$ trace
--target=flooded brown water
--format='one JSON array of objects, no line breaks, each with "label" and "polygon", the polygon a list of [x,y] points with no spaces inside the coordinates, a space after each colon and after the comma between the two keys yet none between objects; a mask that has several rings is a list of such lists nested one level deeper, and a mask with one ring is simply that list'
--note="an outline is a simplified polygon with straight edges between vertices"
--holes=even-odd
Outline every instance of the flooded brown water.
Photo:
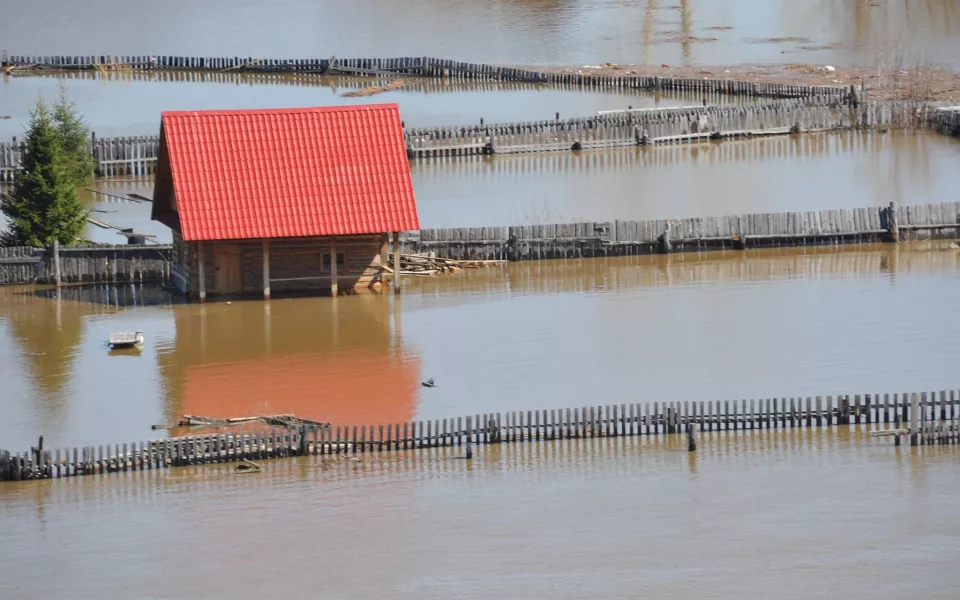
[{"label": "flooded brown water", "polygon": [[44,0],[7,3],[6,17],[0,23],[0,41],[13,54],[148,54],[258,56],[298,58],[340,56],[439,56],[462,60],[525,64],[583,65],[609,61],[634,64],[724,64],[774,62],[852,65],[877,63],[883,57],[902,58],[909,67],[916,58],[960,68],[960,3],[956,0],[879,0],[871,3],[847,0],[747,0],[720,3],[710,0],[583,0],[579,1],[511,0],[490,3],[465,0],[411,0],[400,3],[387,0],[277,0],[267,10],[246,0],[220,0],[198,3],[187,0],[173,0],[161,4],[145,1],[92,0],[81,4]]},{"label": "flooded brown water", "polygon": [[[906,391],[956,388],[960,333],[954,300],[960,292],[960,251],[940,242],[871,247],[735,252],[515,264],[427,279],[411,279],[399,304],[387,295],[171,305],[165,293],[152,288],[65,288],[60,294],[29,288],[0,288],[0,377],[4,382],[0,436],[3,446],[26,449],[42,432],[49,447],[142,440],[160,435],[149,426],[176,422],[182,413],[221,417],[290,413],[323,421],[364,424],[462,416],[476,412],[579,406],[606,398],[635,402]],[[141,354],[112,356],[103,345],[112,330],[143,330],[147,343]],[[435,389],[420,388],[419,382],[432,377],[438,382]]]},{"label": "flooded brown water", "polygon": [[[895,449],[887,441],[842,429],[708,434],[694,456],[674,439],[598,439],[480,448],[471,462],[454,460],[457,449],[388,456],[372,462],[273,461],[259,475],[236,477],[227,466],[0,485],[1,598],[341,598],[558,597],[955,599],[960,528],[952,513],[959,489],[956,448]],[[403,298],[371,296],[182,305],[153,288],[0,288],[0,447],[25,450],[42,432],[49,447],[141,440],[158,435],[149,425],[174,421],[182,412],[227,416],[242,412],[291,412],[326,421],[368,423],[613,401],[640,402],[956,388],[960,338],[960,251],[944,242],[901,245],[662,256],[518,264],[407,283]],[[67,3],[42,0],[6,7],[0,38],[12,53],[148,53],[275,56],[436,55],[467,60],[534,64],[798,62],[876,64],[880,45],[887,56],[918,56],[957,67],[960,3],[953,0],[853,2],[835,0],[716,3],[704,0],[433,2],[279,0],[267,8],[241,0]],[[583,219],[631,219],[941,201],[957,184],[957,142],[932,136],[864,136],[846,134],[732,144],[417,164],[414,175],[424,227]],[[337,102],[333,88],[241,85],[91,82],[73,88],[102,136],[113,126],[155,129],[155,113],[168,107],[320,104]],[[636,99],[525,90],[493,95],[484,90],[394,93],[412,124],[583,113]],[[89,199],[105,220],[150,231],[144,205]],[[148,340],[142,352],[110,354],[102,344],[112,330],[143,329]],[[18,111],[37,90],[20,81],[0,84],[0,115]],[[149,184],[98,184],[106,193],[149,193]],[[115,242],[113,231],[91,231],[90,238]],[[809,39],[756,43],[767,36]],[[437,389],[418,386],[427,376],[437,379]]]},{"label": "flooded brown water", "polygon": [[778,599],[847,598],[852,600],[953,599],[960,581],[955,565],[960,549],[960,525],[954,516],[959,452],[949,447],[898,448],[843,429],[707,434],[696,456],[684,451],[675,440],[624,438],[509,445],[479,449],[472,461],[452,460],[458,449],[387,456],[372,463],[322,463],[316,459],[273,461],[260,474],[236,476],[225,466],[0,485],[0,521],[12,549],[0,564],[0,596],[7,598],[257,598],[270,595],[288,598],[638,598]]}]

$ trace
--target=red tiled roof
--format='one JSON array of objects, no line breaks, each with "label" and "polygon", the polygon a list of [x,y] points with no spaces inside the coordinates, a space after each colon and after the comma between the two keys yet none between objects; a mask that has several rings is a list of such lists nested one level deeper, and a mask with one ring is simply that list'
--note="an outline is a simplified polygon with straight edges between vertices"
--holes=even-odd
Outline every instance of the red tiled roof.
[{"label": "red tiled roof", "polygon": [[396,104],[292,109],[163,112],[160,141],[166,145],[183,239],[187,240],[244,239],[356,234],[416,230],[419,225],[399,111]]}]

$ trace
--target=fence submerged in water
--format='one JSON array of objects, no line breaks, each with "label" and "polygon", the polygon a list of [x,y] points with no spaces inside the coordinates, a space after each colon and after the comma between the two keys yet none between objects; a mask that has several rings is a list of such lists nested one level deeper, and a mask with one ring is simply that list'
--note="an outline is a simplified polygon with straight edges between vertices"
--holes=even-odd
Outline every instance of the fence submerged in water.
[{"label": "fence submerged in water", "polygon": [[[532,83],[605,90],[645,90],[687,93],[703,97],[736,96],[768,99],[763,105],[731,105],[609,111],[592,117],[507,123],[473,126],[415,128],[405,130],[409,159],[486,154],[563,151],[655,144],[687,143],[734,138],[861,128],[880,128],[907,123],[926,123],[939,132],[960,136],[960,117],[954,112],[916,101],[863,103],[857,87],[799,85],[719,79],[675,78],[653,76],[556,73],[426,57],[323,59],[266,59],[231,57],[115,56],[3,56],[2,67],[12,73],[48,72],[118,74],[133,72],[176,72],[231,76],[244,73],[266,75],[287,74],[296,76],[342,74],[379,78],[403,75],[459,81]],[[93,152],[100,176],[146,176],[155,174],[159,141],[157,135],[92,139]],[[23,149],[15,142],[0,144],[0,182],[12,181]]]},{"label": "fence submerged in water", "polygon": [[768,213],[666,220],[593,222],[495,227],[428,229],[402,234],[401,241],[403,252],[429,254],[459,260],[540,260],[564,258],[582,258],[765,247],[826,245],[884,241],[897,242],[902,239],[929,238],[956,238],[960,229],[960,202],[936,204],[878,207],[819,211]]},{"label": "fence submerged in water", "polygon": [[845,96],[851,93],[851,88],[836,86],[817,86],[702,78],[677,78],[654,76],[620,75],[616,76],[587,73],[575,74],[541,71],[428,57],[364,58],[332,58],[285,59],[242,57],[193,57],[154,55],[124,56],[103,55],[67,56],[5,56],[0,65],[14,72],[28,70],[95,71],[106,73],[125,70],[169,70],[227,72],[308,74],[342,74],[384,76],[402,75],[459,80],[484,80],[541,83],[555,83],[591,87],[677,91],[688,90],[692,91],[779,98],[808,98],[820,96]]},{"label": "fence submerged in water", "polygon": [[[513,261],[608,257],[766,247],[831,245],[930,238],[955,239],[960,233],[960,202],[933,204],[796,212],[746,214],[733,216],[637,221],[616,221],[492,227],[429,229],[403,233],[400,238],[402,251],[411,254],[427,254],[459,260],[504,260]],[[170,282],[170,245],[120,245],[37,248],[20,247],[0,248],[0,284],[134,282]]]},{"label": "fence submerged in water", "polygon": [[296,456],[349,454],[399,451],[446,447],[605,437],[688,435],[698,430],[704,433],[805,427],[812,428],[885,424],[883,434],[895,435],[897,446],[901,436],[909,436],[911,445],[960,444],[960,403],[955,390],[934,392],[771,398],[757,400],[641,403],[467,415],[463,417],[377,425],[301,425],[296,427],[178,437],[123,444],[78,447],[52,450],[42,448],[42,441],[28,452],[0,451],[0,481],[55,478]]},{"label": "fence submerged in water", "polygon": [[170,245],[151,245],[129,244],[112,246],[71,246],[43,248],[25,247],[0,247],[0,284],[107,283],[138,283],[149,282],[164,283],[170,281]]},{"label": "fence submerged in water", "polygon": [[[404,128],[408,159],[416,160],[479,155],[552,152],[688,143],[860,129],[873,130],[910,124],[927,126],[943,134],[960,136],[960,110],[927,106],[917,102],[886,102],[853,107],[822,99],[809,103],[794,99],[748,105],[717,105],[625,110],[587,117],[443,127]],[[159,136],[98,138],[94,135],[90,144],[100,177],[144,177],[156,174]],[[10,142],[0,142],[0,183],[13,181],[21,162],[23,143],[15,138]]]}]

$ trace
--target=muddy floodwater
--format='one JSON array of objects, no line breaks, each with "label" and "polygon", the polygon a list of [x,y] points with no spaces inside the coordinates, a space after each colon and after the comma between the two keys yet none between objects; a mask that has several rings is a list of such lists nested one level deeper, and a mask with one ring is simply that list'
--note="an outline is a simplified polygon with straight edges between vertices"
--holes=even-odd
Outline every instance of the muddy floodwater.
[{"label": "muddy floodwater", "polygon": [[[861,427],[705,433],[696,454],[687,453],[682,438],[600,438],[479,447],[471,461],[457,460],[463,449],[269,461],[260,474],[238,476],[227,465],[0,484],[0,516],[4,539],[17,541],[0,565],[0,598],[183,599],[280,595],[286,598],[530,598],[635,597],[731,599],[749,598],[953,599],[960,579],[954,567],[960,548],[960,525],[954,517],[960,455],[953,446],[896,447]],[[409,279],[399,302],[390,295],[181,305],[150,287],[0,288],[0,447],[27,448],[43,432],[47,447],[140,440],[165,435],[149,425],[174,421],[181,413],[227,415],[289,412],[338,423],[372,423],[585,404],[955,389],[960,344],[960,250],[947,241],[899,244],[520,263],[427,279]],[[147,341],[142,352],[110,353],[103,344],[111,330],[143,329]],[[438,382],[431,390],[418,384],[429,376]]]},{"label": "muddy floodwater", "polygon": [[[399,303],[389,295],[197,304],[174,304],[162,290],[145,287],[64,288],[61,292],[13,287],[0,288],[0,376],[4,383],[0,437],[7,448],[26,448],[42,433],[50,447],[142,440],[160,435],[149,426],[176,422],[182,413],[221,417],[292,413],[308,418],[344,424],[373,424],[521,409],[576,407],[586,404],[914,391],[956,387],[960,332],[955,299],[960,295],[960,250],[946,242],[901,245],[714,253],[512,264],[433,278],[410,279]],[[112,354],[103,346],[111,331],[142,329],[147,342],[142,352]],[[419,386],[428,377],[438,382],[432,390]]]},{"label": "muddy floodwater", "polygon": [[[703,433],[696,453],[687,452],[682,436],[572,440],[482,446],[466,461],[462,448],[266,461],[262,472],[239,476],[229,464],[0,484],[0,598],[158,599],[255,598],[565,598],[953,600],[958,596],[960,453],[956,446],[894,447],[892,439],[868,436],[867,426]],[[610,404],[930,391],[960,388],[960,247],[950,241],[512,263],[405,281],[403,294],[186,303],[155,286],[0,287],[0,448],[25,452],[43,434],[45,449],[137,442],[186,432],[174,426],[182,414],[227,417],[288,413],[341,425],[370,425],[486,413]],[[321,57],[427,56],[516,65],[807,63],[913,69],[920,63],[960,69],[960,0],[736,0],[433,0],[119,1],[8,0],[0,12],[0,49],[12,54]],[[960,141],[932,134],[844,132],[682,146],[424,161],[410,164],[423,228],[668,218],[947,202],[960,190]],[[156,134],[160,111],[397,102],[408,127],[590,115],[604,109],[700,104],[703,98],[536,86],[417,81],[376,96],[349,97],[372,80],[154,73],[141,77],[69,77],[69,92],[98,136]],[[149,220],[150,180],[110,180],[80,191],[101,226],[90,224],[83,237],[98,242],[122,242],[112,226],[131,227],[169,243],[169,230]],[[0,78],[0,140],[20,134],[35,98],[56,96],[57,77]],[[143,349],[107,350],[111,331],[143,331]]]},{"label": "muddy floodwater", "polygon": [[472,461],[453,460],[461,450],[388,455],[371,462],[322,462],[315,458],[269,462],[262,474],[238,476],[223,466],[0,485],[0,515],[6,540],[17,540],[0,565],[0,596],[7,598],[256,598],[260,597],[353,599],[408,598],[702,598],[739,600],[745,598],[887,600],[956,598],[960,533],[956,512],[958,454],[949,447],[898,448],[843,429],[709,434],[693,456],[672,440],[622,438],[509,445],[479,449]]},{"label": "muddy floodwater", "polygon": [[882,62],[913,67],[917,61],[960,67],[960,2],[956,0],[880,0],[873,2],[846,0],[739,0],[731,3],[712,0],[510,0],[483,2],[468,0],[354,0],[276,0],[267,10],[248,0],[173,0],[166,2],[103,0],[68,3],[52,0],[11,3],[0,23],[0,40],[12,54],[148,54],[287,57],[294,58],[341,56],[436,56],[478,62],[579,65],[610,61],[631,64],[729,64],[758,62],[872,65]]}]

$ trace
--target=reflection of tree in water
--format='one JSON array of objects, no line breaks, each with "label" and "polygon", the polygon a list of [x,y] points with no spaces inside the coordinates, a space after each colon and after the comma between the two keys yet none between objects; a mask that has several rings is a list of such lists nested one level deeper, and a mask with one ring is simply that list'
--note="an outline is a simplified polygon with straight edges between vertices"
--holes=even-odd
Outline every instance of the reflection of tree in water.
[{"label": "reflection of tree in water", "polygon": [[73,368],[74,357],[83,335],[83,317],[87,312],[82,305],[53,298],[39,297],[30,291],[20,290],[4,293],[0,298],[0,314],[8,323],[13,340],[20,349],[24,362],[29,368],[34,384],[44,403],[44,409],[52,413],[59,413],[65,405],[63,392],[69,381]]},{"label": "reflection of tree in water", "polygon": [[170,295],[159,287],[143,286],[102,286],[65,287],[59,290],[49,289],[13,288],[0,291],[0,318],[7,321],[11,336],[30,372],[34,388],[42,400],[45,419],[59,417],[65,406],[65,392],[73,372],[73,363],[83,336],[84,318],[89,315],[116,312],[118,307],[154,304],[170,304]]}]

